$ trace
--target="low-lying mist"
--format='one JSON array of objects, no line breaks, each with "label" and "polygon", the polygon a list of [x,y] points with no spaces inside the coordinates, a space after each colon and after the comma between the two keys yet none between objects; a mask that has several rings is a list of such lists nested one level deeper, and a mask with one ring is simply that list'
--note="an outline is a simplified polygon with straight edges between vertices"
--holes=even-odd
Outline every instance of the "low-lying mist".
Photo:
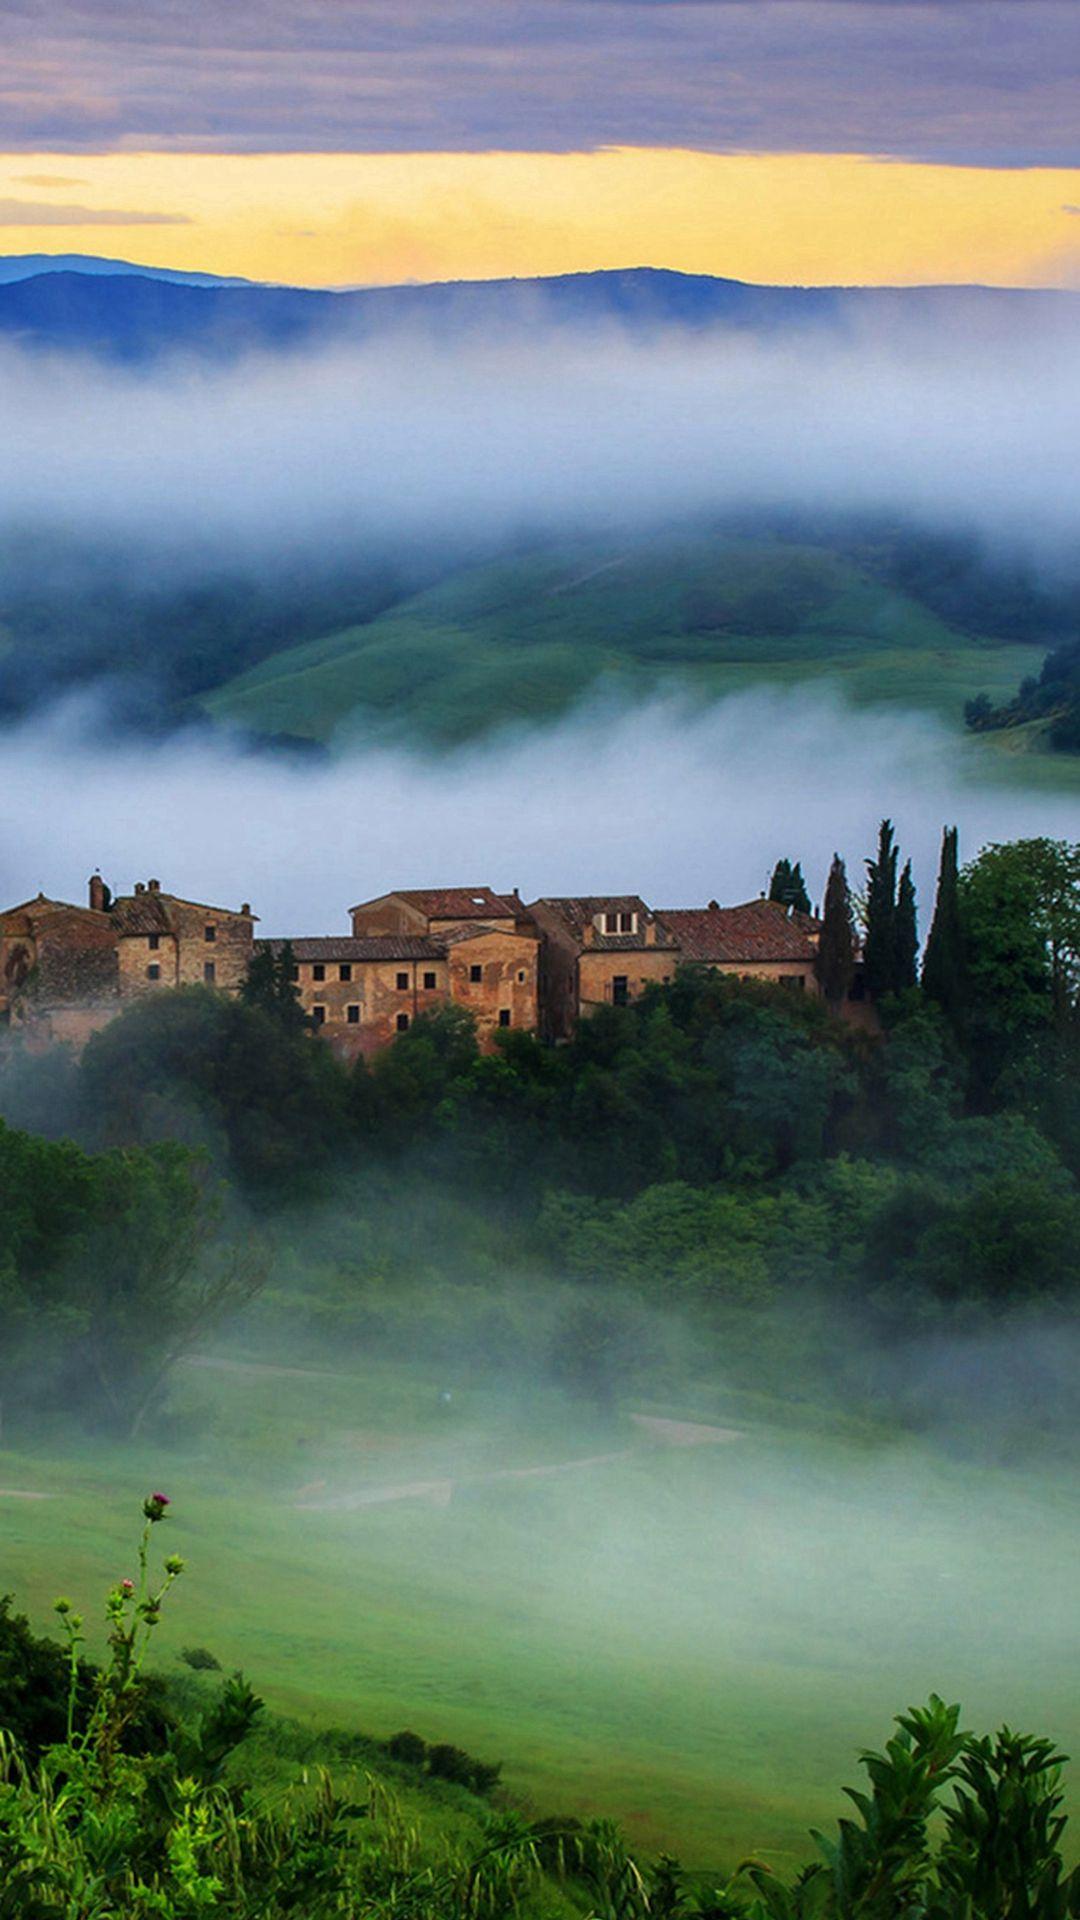
[{"label": "low-lying mist", "polygon": [[244,751],[205,732],[162,740],[98,739],[95,704],[72,705],[4,733],[0,817],[0,899],[14,902],[39,891],[82,900],[87,876],[98,866],[116,888],[153,873],[180,895],[221,904],[251,900],[266,935],[345,931],[347,908],[394,886],[480,882],[538,895],[633,890],[658,907],[750,898],[764,890],[777,857],[800,857],[816,898],[834,847],[858,876],[884,814],[896,818],[928,915],[942,822],[958,821],[967,858],[988,841],[1042,834],[1080,838],[1080,787],[1025,789],[1010,779],[1011,763],[904,709],[854,709],[837,696],[802,691],[737,694],[702,710],[662,703],[631,710],[601,703],[548,730],[507,734],[489,744],[437,758],[376,746],[335,762],[309,762]]},{"label": "low-lying mist", "polygon": [[362,552],[380,544],[599,529],[780,502],[813,510],[907,512],[970,527],[1001,544],[1054,560],[1077,532],[1076,448],[1080,437],[1080,346],[1073,321],[1048,331],[984,336],[905,325],[869,327],[856,339],[817,334],[764,340],[721,334],[636,343],[625,335],[533,334],[486,344],[459,340],[442,350],[421,337],[283,358],[252,356],[224,370],[177,359],[147,374],[115,372],[76,358],[0,351],[0,405],[7,426],[0,463],[0,535],[33,524],[126,543],[134,566],[173,563],[198,576],[211,559],[258,564],[293,548]]}]

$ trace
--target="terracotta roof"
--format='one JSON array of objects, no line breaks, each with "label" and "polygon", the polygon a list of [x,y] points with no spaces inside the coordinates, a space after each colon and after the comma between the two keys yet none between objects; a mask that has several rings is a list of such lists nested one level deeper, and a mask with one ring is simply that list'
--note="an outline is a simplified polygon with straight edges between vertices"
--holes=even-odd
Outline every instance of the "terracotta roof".
[{"label": "terracotta roof", "polygon": [[439,934],[438,939],[447,948],[487,935],[501,935],[507,938],[517,937],[535,941],[540,938],[537,930],[522,931],[518,928],[513,936],[505,928],[492,926],[486,923],[472,924],[449,929]]},{"label": "terracotta roof", "polygon": [[57,913],[75,914],[96,921],[103,920],[106,916],[89,907],[55,899],[39,894],[36,898],[0,912],[0,925],[20,917],[31,927]]},{"label": "terracotta roof", "polygon": [[[401,899],[429,919],[456,919],[515,918],[521,911],[520,903],[512,897],[498,895],[486,885],[469,888],[395,890],[379,899]],[[366,901],[349,910],[356,913],[376,902]]]},{"label": "terracotta roof", "polygon": [[255,942],[256,950],[269,950],[277,954],[288,944],[297,962],[326,961],[375,961],[446,959],[445,943],[420,936],[392,934],[383,936],[347,937],[304,937],[287,941],[283,939],[262,939]]},{"label": "terracotta roof", "polygon": [[705,963],[812,961],[816,947],[810,933],[818,924],[805,914],[789,915],[781,903],[757,900],[728,908],[712,906],[699,909],[664,910],[663,919],[678,942],[685,961]]},{"label": "terracotta roof", "polygon": [[[543,897],[534,904],[561,919],[565,927],[584,945],[586,929],[589,933],[588,946],[597,950],[640,950],[646,947],[645,928],[647,922],[654,922],[655,939],[650,943],[650,948],[671,949],[676,943],[662,915],[653,914],[640,896],[574,896],[570,897]],[[595,926],[596,916],[609,913],[634,913],[638,915],[639,929],[636,934],[602,934]]]},{"label": "terracotta roof", "polygon": [[148,888],[141,892],[118,897],[111,908],[111,917],[119,936],[176,930],[172,909],[176,908],[229,918],[243,918],[255,922],[258,917],[249,913],[243,915],[237,910],[190,900]]}]

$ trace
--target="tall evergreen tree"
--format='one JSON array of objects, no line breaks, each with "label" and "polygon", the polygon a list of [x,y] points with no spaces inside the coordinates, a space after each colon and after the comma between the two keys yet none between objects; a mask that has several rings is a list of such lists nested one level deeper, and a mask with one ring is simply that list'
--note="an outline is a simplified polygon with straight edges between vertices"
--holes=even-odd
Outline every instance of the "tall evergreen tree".
[{"label": "tall evergreen tree", "polygon": [[808,914],[812,910],[801,869],[801,862],[792,862],[785,858],[777,861],[771,879],[768,897],[770,901],[779,902],[789,909]]},{"label": "tall evergreen tree", "polygon": [[880,826],[877,858],[866,862],[867,872],[866,919],[864,945],[865,978],[868,992],[876,998],[896,991],[897,922],[897,875],[898,853],[891,821],[885,818]]},{"label": "tall evergreen tree", "polygon": [[844,862],[835,853],[831,866],[826,887],[821,930],[815,961],[815,971],[826,1000],[834,1010],[840,1006],[850,989],[855,969],[855,940],[850,895]]},{"label": "tall evergreen tree", "polygon": [[301,1005],[299,990],[295,978],[296,969],[294,952],[291,943],[287,941],[278,949],[263,945],[254,954],[239,995],[244,1004],[262,1009],[288,1031],[299,1031],[310,1025]]},{"label": "tall evergreen tree", "polygon": [[918,936],[916,892],[913,880],[910,859],[905,864],[900,876],[897,896],[895,926],[894,991],[902,992],[917,985]]},{"label": "tall evergreen tree", "polygon": [[934,914],[923,957],[922,986],[927,996],[939,1005],[954,1028],[958,1030],[963,1026],[969,999],[968,972],[958,886],[958,828],[944,829]]}]

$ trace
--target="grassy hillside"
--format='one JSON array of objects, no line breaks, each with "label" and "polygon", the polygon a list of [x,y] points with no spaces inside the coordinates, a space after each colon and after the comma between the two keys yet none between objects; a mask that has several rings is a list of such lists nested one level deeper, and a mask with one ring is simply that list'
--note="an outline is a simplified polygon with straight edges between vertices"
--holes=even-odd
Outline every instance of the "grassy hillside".
[{"label": "grassy hillside", "polygon": [[554,718],[591,690],[602,686],[634,698],[658,689],[689,688],[707,697],[762,682],[793,683],[808,677],[836,679],[855,701],[901,701],[961,722],[963,701],[976,691],[1010,688],[1032,664],[1032,648],[991,642],[952,627],[921,602],[876,579],[842,554],[812,545],[699,536],[651,542],[565,545],[466,569],[361,624],[282,650],[202,697],[203,709],[216,719],[261,734],[286,734],[324,742],[367,727],[443,742],[459,741],[498,724]]},{"label": "grassy hillside", "polygon": [[1027,1477],[851,1429],[791,1426],[792,1410],[715,1388],[694,1405],[646,1407],[646,1413],[720,1422],[736,1436],[709,1444],[670,1444],[633,1420],[634,1405],[593,1416],[554,1392],[507,1392],[456,1378],[450,1408],[439,1402],[446,1378],[386,1360],[334,1372],[236,1361],[189,1367],[175,1395],[169,1433],[124,1446],[55,1444],[0,1456],[4,1581],[43,1625],[57,1591],[92,1602],[127,1563],[132,1505],[145,1486],[162,1484],[174,1499],[168,1540],[189,1562],[154,1655],[169,1667],[183,1645],[208,1645],[227,1668],[241,1665],[273,1708],[313,1726],[355,1728],[383,1738],[404,1725],[503,1764],[506,1787],[543,1811],[616,1814],[645,1848],[674,1847],[690,1864],[731,1863],[752,1846],[785,1866],[806,1857],[806,1825],[835,1818],[855,1750],[883,1729],[898,1703],[923,1698],[931,1686],[964,1701],[968,1718],[1039,1725],[1075,1753],[1080,1739],[1080,1696],[1070,1659],[1076,1487],[1048,1472],[1034,1507]]}]

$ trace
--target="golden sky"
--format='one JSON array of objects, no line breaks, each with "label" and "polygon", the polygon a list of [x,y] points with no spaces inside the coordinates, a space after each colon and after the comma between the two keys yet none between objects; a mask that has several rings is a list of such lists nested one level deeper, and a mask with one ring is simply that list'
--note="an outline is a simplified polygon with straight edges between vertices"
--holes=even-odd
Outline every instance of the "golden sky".
[{"label": "golden sky", "polygon": [[720,154],[659,148],[619,148],[583,153],[248,154],[148,153],[0,155],[0,250],[7,253],[80,251],[119,256],[139,262],[316,285],[543,274],[616,266],[651,265],[765,282],[872,283],[976,280],[1002,284],[1080,285],[1080,169],[963,167],[822,154]]}]

